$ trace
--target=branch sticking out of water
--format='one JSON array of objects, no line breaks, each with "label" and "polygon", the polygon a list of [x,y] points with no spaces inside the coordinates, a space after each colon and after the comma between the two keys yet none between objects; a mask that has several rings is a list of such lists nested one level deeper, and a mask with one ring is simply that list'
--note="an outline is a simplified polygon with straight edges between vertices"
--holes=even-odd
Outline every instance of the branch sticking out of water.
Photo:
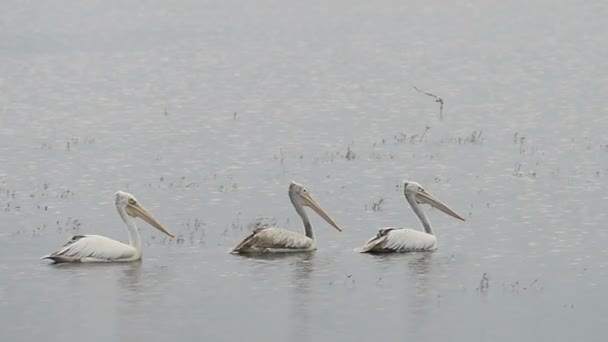
[{"label": "branch sticking out of water", "polygon": [[356,158],[356,154],[351,150],[350,146],[347,146],[347,153],[345,154],[345,158],[348,160],[354,160]]},{"label": "branch sticking out of water", "polygon": [[444,102],[442,98],[434,94],[427,92],[421,90],[415,86],[413,86],[413,90],[414,89],[418,92],[434,98],[436,102],[440,104],[440,109],[439,113],[441,122],[443,119],[443,112]]},{"label": "branch sticking out of water", "polygon": [[422,134],[420,138],[420,142],[422,142],[426,134],[430,129],[431,127],[427,125],[426,127],[425,125],[425,130]]},{"label": "branch sticking out of water", "polygon": [[482,143],[483,142],[482,135],[482,130],[478,131],[474,130],[470,135],[462,136],[451,137],[445,138],[441,140],[441,143],[468,144],[477,145]]},{"label": "branch sticking out of water", "polygon": [[258,228],[265,228],[270,227],[277,226],[277,222],[276,218],[272,217],[258,217],[247,225],[247,230],[252,231]]},{"label": "branch sticking out of water", "polygon": [[365,208],[366,210],[370,209],[373,211],[381,211],[382,209],[382,205],[385,203],[385,199],[381,196],[377,201],[373,201],[369,207],[366,203]]},{"label": "branch sticking out of water", "polygon": [[480,284],[478,288],[475,290],[480,293],[487,293],[487,290],[488,292],[490,286],[488,274],[484,272],[480,280]]}]

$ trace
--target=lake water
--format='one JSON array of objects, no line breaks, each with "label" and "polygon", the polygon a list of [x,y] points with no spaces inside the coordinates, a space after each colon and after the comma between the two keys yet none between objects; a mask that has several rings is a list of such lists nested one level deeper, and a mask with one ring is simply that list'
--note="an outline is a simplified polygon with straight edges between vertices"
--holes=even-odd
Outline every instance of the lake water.
[{"label": "lake water", "polygon": [[[608,3],[602,1],[573,2],[537,1],[272,1],[125,1],[1,2],[0,9],[0,335],[6,341],[62,341],[78,338],[88,341],[232,341],[249,338],[258,341],[346,341],[371,339],[441,341],[603,341],[605,337],[608,272],[607,188],[608,166],[608,43]],[[61,245],[73,234],[99,234],[125,241],[127,236],[113,203],[115,190],[129,191],[178,237],[171,241],[139,220],[145,245],[143,262],[127,264],[51,266],[37,259]],[[344,230],[341,234],[313,215],[318,250],[314,253],[283,256],[245,257],[226,254],[257,224],[274,224],[301,232],[302,226],[286,195],[290,180],[304,183]],[[382,226],[420,227],[402,195],[402,180],[415,180],[467,219],[464,223],[427,208],[440,244],[436,252],[378,256],[354,252]],[[437,102],[412,87],[441,96],[445,104],[441,120]]]}]

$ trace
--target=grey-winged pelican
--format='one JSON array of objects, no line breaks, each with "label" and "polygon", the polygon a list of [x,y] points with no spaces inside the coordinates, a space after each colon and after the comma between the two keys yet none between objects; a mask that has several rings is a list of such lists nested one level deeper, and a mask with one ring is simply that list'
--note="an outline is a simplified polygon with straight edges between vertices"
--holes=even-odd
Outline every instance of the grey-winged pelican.
[{"label": "grey-winged pelican", "polygon": [[406,228],[392,228],[394,227],[381,228],[376,236],[367,241],[358,251],[365,253],[406,252],[419,251],[427,251],[437,249],[437,239],[433,232],[430,222],[422,210],[419,204],[427,204],[451,216],[460,220],[465,221],[466,220],[426,191],[421,185],[415,182],[404,181],[404,194],[406,199],[415,213],[421,221],[424,231],[420,231]]},{"label": "grey-winged pelican", "polygon": [[119,190],[116,194],[115,205],[127,228],[129,236],[129,243],[127,244],[116,241],[100,235],[76,235],[70,238],[68,242],[55,252],[49,255],[43,257],[40,259],[51,259],[56,263],[79,262],[122,262],[135,261],[141,259],[142,255],[142,242],[134,218],[139,217],[157,229],[171,237],[175,236],[161,224],[142,206],[139,203],[133,195]]},{"label": "grey-winged pelican", "polygon": [[298,252],[311,251],[316,249],[312,227],[308,216],[303,207],[308,206],[313,210],[328,223],[339,231],[342,229],[335,222],[318,204],[307,189],[302,185],[292,181],[288,190],[289,197],[296,211],[302,219],[304,225],[305,235],[293,232],[285,229],[272,227],[256,229],[233,249],[230,253],[273,252]]}]

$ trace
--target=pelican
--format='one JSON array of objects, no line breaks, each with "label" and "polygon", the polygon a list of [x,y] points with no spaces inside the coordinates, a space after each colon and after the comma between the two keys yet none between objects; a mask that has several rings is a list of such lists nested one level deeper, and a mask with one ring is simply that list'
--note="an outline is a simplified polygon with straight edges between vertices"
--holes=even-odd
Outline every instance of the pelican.
[{"label": "pelican", "polygon": [[302,219],[304,225],[305,235],[293,232],[285,229],[273,227],[261,228],[256,229],[230,252],[235,254],[244,253],[253,253],[260,252],[264,253],[299,252],[312,251],[316,249],[312,227],[307,214],[302,206],[307,206],[312,209],[329,224],[339,231],[342,229],[335,222],[318,204],[307,189],[302,185],[292,181],[290,184],[288,193],[291,201],[296,211]]},{"label": "pelican", "polygon": [[142,242],[134,218],[139,217],[162,232],[173,238],[174,234],[169,231],[162,225],[142,206],[139,203],[133,195],[119,190],[116,194],[115,204],[118,211],[127,228],[129,236],[129,244],[125,244],[99,235],[76,235],[71,237],[65,245],[55,252],[40,259],[51,259],[56,263],[83,262],[124,262],[140,260],[142,257]]},{"label": "pelican", "polygon": [[419,204],[427,204],[459,220],[465,221],[466,220],[426,191],[420,184],[410,181],[404,181],[404,194],[406,199],[421,222],[425,232],[406,228],[392,228],[394,227],[381,228],[376,236],[367,241],[364,246],[358,250],[362,253],[411,252],[414,251],[427,251],[437,249],[437,240],[434,234],[430,223]]}]

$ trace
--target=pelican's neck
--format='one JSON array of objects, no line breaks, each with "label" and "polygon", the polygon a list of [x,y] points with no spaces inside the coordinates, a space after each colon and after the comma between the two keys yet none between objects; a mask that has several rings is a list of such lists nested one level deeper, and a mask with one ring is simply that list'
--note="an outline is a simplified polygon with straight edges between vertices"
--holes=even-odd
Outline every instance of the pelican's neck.
[{"label": "pelican's neck", "polygon": [[141,253],[142,245],[140,235],[137,226],[133,217],[129,216],[126,212],[124,208],[117,207],[119,213],[122,219],[126,226],[129,236],[129,245],[135,248],[138,253]]},{"label": "pelican's neck", "polygon": [[427,234],[434,235],[430,222],[424,213],[420,205],[410,193],[407,193],[405,196],[406,198],[413,210],[420,220],[422,224],[424,230]]},{"label": "pelican's neck", "polygon": [[301,218],[303,222],[305,231],[305,235],[309,238],[314,240],[314,235],[311,223],[301,203],[294,198],[295,195],[290,195],[290,199],[297,213],[298,213]]}]

